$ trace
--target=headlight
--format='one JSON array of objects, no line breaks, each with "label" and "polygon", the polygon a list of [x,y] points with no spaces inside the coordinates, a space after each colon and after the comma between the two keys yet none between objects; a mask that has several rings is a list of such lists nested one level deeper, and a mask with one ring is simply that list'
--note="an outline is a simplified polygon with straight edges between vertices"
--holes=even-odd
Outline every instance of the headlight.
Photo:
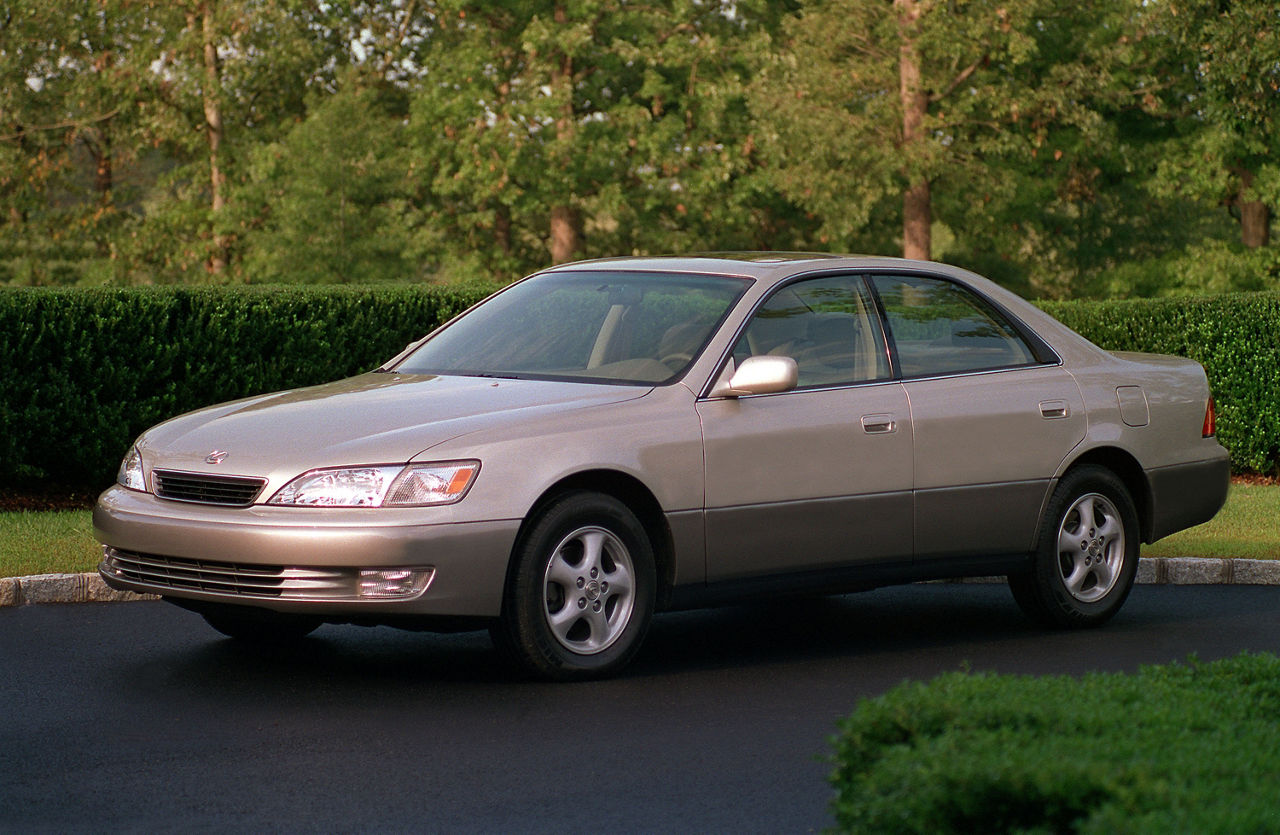
[{"label": "headlight", "polygon": [[143,492],[147,492],[146,484],[142,466],[141,454],[135,445],[130,450],[120,466],[117,476],[117,483],[129,489]]},{"label": "headlight", "polygon": [[267,502],[272,505],[370,507],[405,507],[450,504],[461,500],[471,485],[480,467],[478,460],[442,463],[337,468],[310,471],[292,480]]}]

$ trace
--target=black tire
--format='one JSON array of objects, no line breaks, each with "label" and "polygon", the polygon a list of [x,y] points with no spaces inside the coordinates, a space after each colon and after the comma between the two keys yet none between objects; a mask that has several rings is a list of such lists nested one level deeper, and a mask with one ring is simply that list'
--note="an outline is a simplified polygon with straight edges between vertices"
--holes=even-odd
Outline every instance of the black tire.
[{"label": "black tire", "polygon": [[1067,472],[1054,491],[1045,514],[1031,571],[1007,578],[1014,598],[1027,615],[1045,625],[1058,628],[1092,627],[1104,623],[1120,609],[1132,588],[1138,565],[1140,537],[1137,511],[1126,487],[1114,473],[1101,467],[1085,466]]},{"label": "black tire", "polygon": [[242,642],[264,645],[276,645],[297,642],[319,627],[323,621],[309,616],[285,614],[263,609],[248,607],[226,607],[213,611],[202,611],[201,615],[212,628],[226,636]]},{"label": "black tire", "polygon": [[501,619],[490,629],[496,643],[532,674],[544,679],[561,681],[591,679],[611,675],[628,663],[640,646],[652,616],[656,585],[653,549],[643,525],[621,501],[602,494],[582,491],[565,494],[539,512],[515,549],[512,573],[508,580]]}]

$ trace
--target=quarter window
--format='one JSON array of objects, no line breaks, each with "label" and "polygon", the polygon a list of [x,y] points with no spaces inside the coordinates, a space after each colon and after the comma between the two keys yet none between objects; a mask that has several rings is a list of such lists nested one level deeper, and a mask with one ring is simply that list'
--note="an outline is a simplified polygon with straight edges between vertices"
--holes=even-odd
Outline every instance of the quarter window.
[{"label": "quarter window", "polygon": [[794,358],[799,369],[798,387],[832,386],[888,378],[889,369],[878,317],[864,281],[860,276],[842,275],[809,279],[788,285],[779,290],[758,310],[734,349],[734,360],[738,363],[753,355],[782,355]]},{"label": "quarter window", "polygon": [[904,377],[931,376],[1036,364],[1035,353],[1009,321],[977,296],[951,282],[918,276],[876,276],[872,280],[885,311],[888,327]]}]

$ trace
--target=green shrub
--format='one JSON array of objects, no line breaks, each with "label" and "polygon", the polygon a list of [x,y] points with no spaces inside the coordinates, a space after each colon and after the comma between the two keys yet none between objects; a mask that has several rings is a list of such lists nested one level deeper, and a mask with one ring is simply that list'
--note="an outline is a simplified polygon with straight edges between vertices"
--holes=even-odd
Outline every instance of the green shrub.
[{"label": "green shrub", "polygon": [[1044,302],[1040,307],[1104,349],[1171,354],[1195,359],[1205,367],[1218,410],[1218,438],[1230,452],[1235,471],[1274,472],[1280,464],[1280,292],[1261,292],[1211,296],[1096,302]]},{"label": "green shrub", "polygon": [[882,697],[861,703],[836,736],[833,809],[839,831],[877,833],[1066,832],[1095,833],[1280,832],[1280,681],[1280,660],[1270,655],[1242,656],[1227,661],[1145,668],[1135,675],[1096,674],[1075,678],[948,674],[926,684],[906,683]]},{"label": "green shrub", "polygon": [[485,290],[417,286],[373,288],[9,289],[0,291],[0,464],[0,485],[42,480],[75,487],[102,487],[109,483],[128,445],[142,429],[174,415],[216,402],[341,378],[378,366],[411,341],[481,298]]}]

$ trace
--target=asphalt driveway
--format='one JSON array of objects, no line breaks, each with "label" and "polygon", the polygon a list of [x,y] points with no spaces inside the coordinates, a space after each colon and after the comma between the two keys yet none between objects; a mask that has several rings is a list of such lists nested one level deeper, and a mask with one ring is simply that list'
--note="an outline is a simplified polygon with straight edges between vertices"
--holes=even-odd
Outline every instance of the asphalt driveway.
[{"label": "asphalt driveway", "polygon": [[863,697],[960,667],[1035,674],[1131,669],[1197,654],[1207,660],[1248,650],[1280,652],[1280,592],[1269,586],[1140,586],[1110,626],[1084,633],[1045,633],[1028,624],[1001,585],[917,585],[842,597],[659,616],[637,662],[618,680],[578,685],[535,684],[513,677],[482,632],[448,636],[327,625],[295,652],[248,652],[217,636],[197,617],[161,602],[24,606],[0,608],[0,831],[181,830],[531,832],[805,832],[828,826],[827,742],[836,721]]}]

